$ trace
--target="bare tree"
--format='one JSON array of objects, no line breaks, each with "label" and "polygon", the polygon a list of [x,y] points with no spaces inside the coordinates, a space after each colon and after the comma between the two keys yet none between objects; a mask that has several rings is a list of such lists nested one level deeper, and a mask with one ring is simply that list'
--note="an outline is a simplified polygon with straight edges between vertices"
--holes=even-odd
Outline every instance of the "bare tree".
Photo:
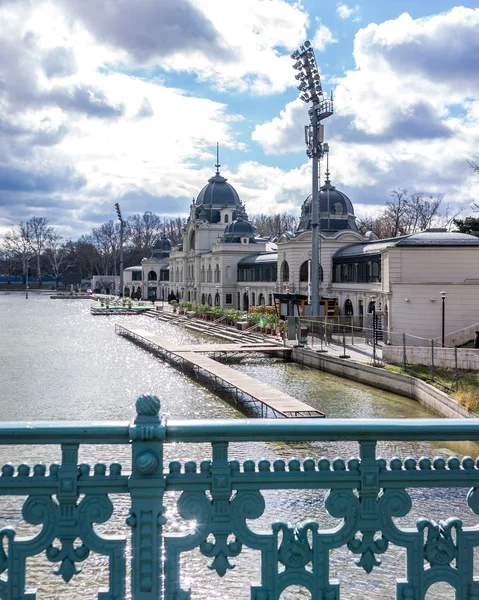
[{"label": "bare tree", "polygon": [[250,218],[250,221],[257,230],[260,236],[266,238],[273,239],[280,235],[286,231],[292,231],[296,229],[298,222],[296,216],[285,213],[278,213],[271,215],[261,213]]},{"label": "bare tree", "polygon": [[19,263],[20,269],[24,276],[24,283],[27,276],[27,262],[32,254],[30,236],[29,224],[22,221],[16,226],[12,226],[10,230],[4,237],[4,247],[6,251],[10,253],[11,257]]},{"label": "bare tree", "polygon": [[151,253],[153,247],[155,243],[165,231],[165,227],[160,217],[151,212],[146,212],[142,215],[136,214],[129,218],[127,222],[127,240],[130,246],[130,253],[129,260],[133,263],[139,263],[143,257],[148,257]]},{"label": "bare tree", "polygon": [[55,233],[52,227],[48,226],[48,222],[46,218],[42,217],[33,217],[26,222],[29,230],[29,241],[31,250],[36,259],[36,266],[38,282],[40,287],[42,286],[42,260],[45,249],[49,239]]},{"label": "bare tree", "polygon": [[45,256],[51,268],[52,276],[56,279],[55,287],[58,287],[59,279],[65,269],[73,265],[68,265],[67,262],[69,252],[69,248],[66,243],[64,243],[62,236],[58,235],[57,233],[53,232],[47,241],[45,251]]},{"label": "bare tree", "polygon": [[111,220],[93,229],[90,235],[86,238],[96,249],[98,253],[98,267],[101,275],[114,275],[116,270],[116,265],[119,248],[119,234],[120,224]]}]

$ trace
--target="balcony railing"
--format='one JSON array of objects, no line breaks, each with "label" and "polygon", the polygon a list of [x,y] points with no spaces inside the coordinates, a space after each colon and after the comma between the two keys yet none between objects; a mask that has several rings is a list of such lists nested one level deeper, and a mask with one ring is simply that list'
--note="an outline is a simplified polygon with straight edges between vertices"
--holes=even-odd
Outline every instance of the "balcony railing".
[{"label": "balcony railing", "polygon": [[[369,573],[381,564],[380,556],[398,546],[407,556],[403,577],[396,582],[396,599],[423,600],[430,586],[441,581],[455,588],[457,599],[479,599],[479,581],[474,578],[474,552],[479,543],[478,525],[466,527],[458,515],[439,524],[426,517],[431,506],[421,505],[422,515],[414,527],[402,528],[396,519],[407,515],[411,508],[411,488],[466,488],[469,511],[479,515],[479,464],[471,458],[394,458],[387,461],[376,456],[377,441],[478,440],[479,420],[416,419],[388,420],[384,419],[218,420],[163,421],[159,415],[160,403],[155,397],[143,396],[136,401],[137,415],[134,422],[0,423],[0,444],[7,446],[28,445],[61,445],[62,461],[49,467],[5,464],[1,469],[0,495],[26,497],[21,514],[26,522],[42,528],[30,538],[18,536],[11,527],[0,530],[0,598],[10,600],[34,600],[34,591],[25,589],[27,559],[43,552],[66,583],[73,579],[92,551],[107,557],[109,565],[109,588],[98,593],[100,600],[119,600],[125,597],[125,577],[131,569],[132,600],[188,600],[191,593],[180,586],[180,557],[196,547],[210,562],[209,567],[219,578],[228,574],[247,547],[258,552],[261,564],[259,581],[251,585],[249,597],[255,600],[278,600],[285,589],[296,585],[308,589],[312,600],[340,600],[339,582],[330,578],[330,551],[342,547],[356,560],[358,573]],[[293,489],[325,491],[324,508],[340,525],[326,530],[315,520],[299,523],[274,522],[261,533],[253,523],[265,513],[265,493]],[[238,451],[243,443],[258,442],[359,442],[359,457],[349,459],[317,457],[303,460],[243,460],[230,457],[229,443]],[[120,464],[79,465],[78,455],[80,445],[131,445],[132,472],[124,473]],[[93,525],[109,521],[114,507],[110,495],[127,494],[130,500],[131,564],[127,566],[125,536],[103,536]],[[174,459],[164,466],[164,451],[171,459],[197,443],[206,443],[211,449],[200,463]],[[176,517],[165,510],[164,495],[175,491]],[[193,530],[175,526],[176,534],[166,530],[173,520],[194,520]]]}]

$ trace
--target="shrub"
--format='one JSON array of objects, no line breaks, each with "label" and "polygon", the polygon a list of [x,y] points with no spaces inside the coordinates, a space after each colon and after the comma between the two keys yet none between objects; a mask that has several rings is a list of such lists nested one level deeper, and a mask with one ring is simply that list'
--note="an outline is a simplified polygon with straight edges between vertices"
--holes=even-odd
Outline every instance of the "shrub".
[{"label": "shrub", "polygon": [[459,390],[455,395],[457,402],[463,406],[469,411],[475,412],[479,405],[479,390]]}]

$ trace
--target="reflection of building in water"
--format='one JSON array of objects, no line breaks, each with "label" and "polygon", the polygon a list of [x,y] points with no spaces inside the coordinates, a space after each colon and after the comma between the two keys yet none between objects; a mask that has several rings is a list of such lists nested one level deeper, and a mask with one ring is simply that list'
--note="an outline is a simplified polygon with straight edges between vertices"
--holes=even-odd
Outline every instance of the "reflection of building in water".
[{"label": "reflection of building in water", "polygon": [[[378,326],[386,332],[404,332],[427,338],[438,337],[440,325],[440,291],[446,291],[448,307],[445,332],[451,332],[479,322],[479,237],[436,229],[385,240],[377,240],[373,234],[362,235],[358,230],[352,201],[332,184],[328,170],[324,185],[320,189],[320,282],[321,314],[327,316],[345,316],[356,325],[365,327],[374,303]],[[236,191],[221,174],[217,163],[217,170],[192,204],[181,244],[173,249],[165,237],[157,242],[150,257],[142,262],[141,285],[143,298],[167,299],[173,297],[183,300],[243,310],[259,304],[273,305],[274,294],[293,295],[299,300],[302,314],[308,315],[308,292],[310,277],[311,237],[311,195],[303,201],[298,228],[293,232],[283,232],[274,243],[260,237],[249,221],[245,207]],[[138,269],[128,275],[126,270],[125,285],[134,290],[133,273],[138,277]]]}]

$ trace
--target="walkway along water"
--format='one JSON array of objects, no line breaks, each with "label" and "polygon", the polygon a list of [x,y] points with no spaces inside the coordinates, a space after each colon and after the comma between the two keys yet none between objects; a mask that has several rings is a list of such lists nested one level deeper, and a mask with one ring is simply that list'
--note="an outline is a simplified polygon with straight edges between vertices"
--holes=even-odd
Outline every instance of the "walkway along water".
[{"label": "walkway along water", "polygon": [[173,364],[179,364],[183,370],[188,369],[198,377],[203,374],[206,379],[212,382],[215,390],[219,388],[232,393],[235,405],[239,407],[239,400],[246,397],[260,408],[262,418],[271,416],[288,418],[309,417],[325,417],[324,413],[317,410],[281,391],[226,366],[204,355],[209,354],[225,356],[230,355],[266,353],[264,354],[282,355],[291,353],[291,349],[278,346],[274,344],[211,344],[207,345],[179,346],[171,343],[165,339],[138,328],[128,327],[116,324],[115,328],[116,334],[138,341],[153,349]]}]

